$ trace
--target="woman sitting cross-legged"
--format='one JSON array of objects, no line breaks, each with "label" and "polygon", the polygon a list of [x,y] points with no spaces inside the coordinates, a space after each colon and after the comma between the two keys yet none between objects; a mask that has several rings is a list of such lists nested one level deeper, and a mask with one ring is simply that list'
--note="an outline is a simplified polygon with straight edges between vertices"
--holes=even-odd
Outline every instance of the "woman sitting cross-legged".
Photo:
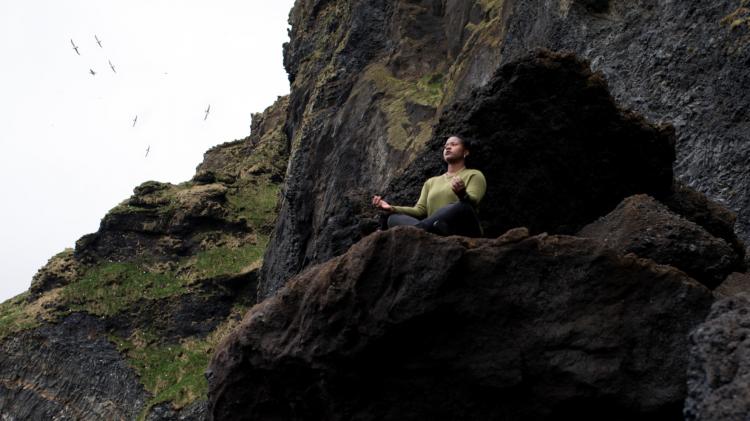
[{"label": "woman sitting cross-legged", "polygon": [[440,235],[459,235],[473,237],[479,237],[482,232],[477,215],[477,208],[486,191],[486,180],[480,171],[466,168],[465,161],[471,150],[471,143],[458,136],[450,136],[443,147],[443,158],[447,164],[447,170],[444,174],[428,179],[423,186],[418,202],[414,207],[392,206],[379,196],[373,196],[372,205],[391,214],[388,218],[388,227],[403,225],[415,226]]}]

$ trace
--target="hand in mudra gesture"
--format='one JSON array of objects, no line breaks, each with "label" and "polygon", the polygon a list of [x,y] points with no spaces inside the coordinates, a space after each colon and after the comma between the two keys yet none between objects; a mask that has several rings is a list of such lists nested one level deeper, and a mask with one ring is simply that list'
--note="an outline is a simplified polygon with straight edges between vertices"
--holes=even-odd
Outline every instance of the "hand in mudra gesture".
[{"label": "hand in mudra gesture", "polygon": [[379,209],[387,211],[392,211],[392,207],[384,200],[383,200],[381,196],[375,195],[377,196],[373,196],[372,203],[373,206]]},{"label": "hand in mudra gesture", "polygon": [[450,181],[453,192],[460,198],[462,198],[466,193],[466,187],[463,181],[460,177],[456,176],[453,176]]}]

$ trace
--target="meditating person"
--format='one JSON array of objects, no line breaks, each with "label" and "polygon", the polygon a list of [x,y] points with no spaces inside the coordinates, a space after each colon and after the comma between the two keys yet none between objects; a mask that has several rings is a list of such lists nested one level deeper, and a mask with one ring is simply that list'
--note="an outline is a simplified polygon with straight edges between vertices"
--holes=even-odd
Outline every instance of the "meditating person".
[{"label": "meditating person", "polygon": [[415,226],[440,235],[459,235],[473,237],[479,237],[482,232],[477,215],[477,208],[486,191],[486,180],[480,171],[466,168],[465,162],[471,151],[472,146],[470,142],[458,136],[452,136],[447,139],[443,149],[443,158],[447,164],[447,170],[444,174],[428,179],[423,186],[420,196],[415,206],[411,207],[389,205],[381,196],[373,196],[372,205],[379,209],[390,213],[387,223],[388,227],[403,225]]}]

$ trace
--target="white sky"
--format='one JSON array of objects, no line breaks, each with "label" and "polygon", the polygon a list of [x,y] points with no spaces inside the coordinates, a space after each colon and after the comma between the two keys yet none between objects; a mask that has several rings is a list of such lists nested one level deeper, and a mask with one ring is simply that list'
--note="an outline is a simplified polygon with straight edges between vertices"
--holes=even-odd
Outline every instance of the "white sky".
[{"label": "white sky", "polygon": [[[282,63],[282,43],[287,41],[287,17],[294,0],[255,1],[247,0],[140,0],[118,1],[86,0],[5,0],[0,3],[0,194],[0,302],[27,290],[33,275],[51,256],[71,246],[84,234],[95,232],[107,211],[131,195],[134,187],[148,180],[177,183],[191,179],[206,150],[214,145],[248,136],[252,113],[261,111],[290,89]],[[210,114],[204,122],[204,111],[210,103]],[[74,52],[71,40],[79,47],[80,56]],[[116,73],[109,68],[108,60],[115,66]],[[103,45],[96,45],[95,34]]]}]

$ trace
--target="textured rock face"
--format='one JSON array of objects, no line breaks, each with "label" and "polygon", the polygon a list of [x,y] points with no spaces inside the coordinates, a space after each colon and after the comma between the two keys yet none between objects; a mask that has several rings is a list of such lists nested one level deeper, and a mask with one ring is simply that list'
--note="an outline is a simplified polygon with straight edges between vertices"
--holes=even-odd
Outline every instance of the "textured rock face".
[{"label": "textured rock face", "polygon": [[750,96],[741,94],[750,86],[750,73],[746,71],[750,56],[750,29],[745,0],[721,0],[709,2],[684,2],[663,0],[535,1],[507,1],[508,12],[507,31],[498,55],[506,61],[525,55],[529,48],[541,47],[570,50],[591,61],[593,69],[602,72],[618,102],[642,114],[651,121],[673,123],[676,129],[677,144],[676,176],[690,186],[727,205],[739,215],[737,229],[742,239],[750,239],[750,179],[747,172],[747,164],[750,153],[750,132],[747,128]]},{"label": "textured rock face", "polygon": [[398,228],[368,236],[342,256],[301,273],[273,297],[252,308],[241,324],[219,347],[210,366],[209,393],[212,419],[346,420],[503,419],[558,419],[575,414],[578,419],[679,419],[685,393],[687,333],[704,319],[713,298],[707,289],[675,269],[632,257],[621,257],[591,240],[561,236],[529,236],[525,229],[514,230],[495,240],[437,237],[412,228]]},{"label": "textured rock face", "polygon": [[676,176],[692,187],[730,207],[739,214],[737,229],[742,239],[750,238],[749,182],[745,168],[749,152],[746,119],[750,97],[741,94],[750,83],[747,67],[750,37],[747,12],[740,0],[724,0],[703,3],[641,0],[423,1],[352,2],[298,1],[292,14],[292,40],[286,49],[285,62],[293,82],[287,130],[294,142],[285,197],[274,236],[264,262],[261,296],[267,296],[305,266],[325,260],[346,250],[354,241],[373,229],[373,224],[363,216],[368,194],[381,193],[425,150],[435,122],[450,105],[469,96],[474,88],[484,86],[502,65],[526,56],[531,49],[569,50],[590,61],[594,70],[602,72],[617,102],[657,123],[674,123],[677,143]]},{"label": "textured rock face", "polygon": [[740,268],[742,261],[727,242],[722,239],[714,237],[700,226],[672,213],[666,206],[646,195],[638,195],[626,199],[611,213],[582,229],[577,235],[601,240],[606,246],[622,253],[634,253],[639,256],[649,258],[661,264],[667,264],[678,268],[711,288],[716,287],[733,271]]},{"label": "textured rock face", "polygon": [[746,273],[731,273],[713,292],[717,299],[735,296],[743,292],[750,293],[750,276]]},{"label": "textured rock face", "polygon": [[444,99],[462,89],[458,84],[477,69],[454,67],[469,39],[478,48],[498,40],[472,37],[463,27],[497,14],[497,5],[462,1],[404,0],[368,1],[364,0],[328,1],[300,0],[290,14],[291,39],[285,48],[285,65],[290,76],[291,88],[287,133],[291,142],[291,155],[278,222],[264,261],[260,296],[268,296],[291,276],[310,264],[324,261],[343,252],[365,234],[373,230],[372,220],[360,218],[370,195],[384,188],[397,173],[412,161],[430,137]]},{"label": "textured rock face", "polygon": [[2,359],[0,366],[0,407],[4,420],[56,419],[61,420],[100,419],[119,420],[131,420],[136,418],[147,398],[146,392],[138,381],[135,371],[128,365],[126,360],[108,340],[106,330],[102,322],[90,316],[76,314],[68,317],[57,325],[48,325],[33,331],[25,332],[0,344]]},{"label": "textured rock face", "polygon": [[718,420],[735,421],[746,420],[750,409],[750,397],[747,393],[750,389],[750,344],[750,296],[746,292],[715,302],[705,322],[696,328],[690,335],[691,344],[688,375],[688,394],[684,412],[686,420]]},{"label": "textured rock face", "polygon": [[[672,187],[673,134],[669,128],[654,127],[632,114],[619,109],[608,94],[606,83],[583,62],[568,54],[558,54],[541,51],[521,60],[503,66],[483,88],[444,111],[433,137],[426,143],[413,161],[386,192],[387,201],[394,204],[410,205],[415,202],[425,180],[444,171],[440,150],[446,137],[453,132],[476,139],[482,143],[481,149],[475,151],[471,165],[483,171],[489,182],[487,194],[481,208],[481,215],[487,236],[495,236],[514,226],[527,226],[534,232],[545,231],[571,233],[589,221],[606,213],[625,197],[643,192],[665,197]],[[373,212],[365,206],[367,198],[357,190],[370,183],[358,173],[353,177],[328,173],[326,177],[338,177],[358,185],[356,190],[336,189],[339,201],[331,202],[325,224],[305,219],[304,232],[319,230],[318,245],[308,243],[307,259],[291,266],[277,259],[292,259],[298,255],[295,248],[281,247],[295,237],[278,230],[288,223],[299,224],[300,220],[290,221],[282,208],[274,239],[267,252],[261,294],[266,295],[279,287],[287,276],[308,262],[331,256],[373,228]],[[358,199],[359,203],[341,211],[342,196]],[[350,148],[367,139],[355,138],[348,142]],[[288,207],[300,199],[286,197]],[[364,161],[382,158],[372,156],[359,158]],[[304,202],[305,206],[315,206],[315,200]],[[310,183],[318,177],[303,179]]]}]

